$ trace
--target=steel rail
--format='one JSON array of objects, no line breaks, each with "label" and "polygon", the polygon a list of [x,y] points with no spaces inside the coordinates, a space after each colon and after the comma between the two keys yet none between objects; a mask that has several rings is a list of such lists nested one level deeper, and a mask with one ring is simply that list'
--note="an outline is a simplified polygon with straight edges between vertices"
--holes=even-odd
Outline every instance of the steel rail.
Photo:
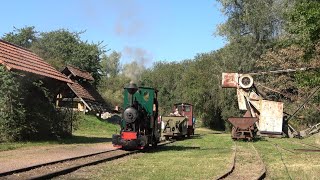
[{"label": "steel rail", "polygon": [[[235,168],[236,162],[237,150],[237,146],[235,142],[235,150],[233,156],[233,160],[230,167],[228,171],[222,175],[221,175],[217,178],[215,179],[219,180],[224,179],[231,175],[233,172]],[[261,165],[262,163],[262,168],[260,170],[258,176],[254,179],[261,180],[266,178],[266,174],[267,172],[265,164],[264,164],[262,159],[256,148],[255,148],[253,144],[252,146],[256,153],[259,159],[260,163]]]},{"label": "steel rail", "polygon": [[266,174],[267,172],[265,164],[264,164],[262,159],[259,153],[256,148],[255,148],[253,144],[252,145],[252,146],[255,150],[257,155],[258,155],[260,161],[263,166],[261,172],[257,178],[257,180],[261,180],[266,178]]},{"label": "steel rail", "polygon": [[78,165],[67,168],[49,173],[41,175],[31,177],[30,180],[36,180],[49,179],[60,176],[70,173],[79,169],[83,167],[94,165],[101,163],[118,159],[129,155],[134,154],[138,152],[138,150],[134,150],[136,151],[131,151],[126,153],[114,156],[111,156],[111,157],[98,160],[91,162],[85,163]]},{"label": "steel rail", "polygon": [[118,149],[113,149],[115,150],[110,150],[94,153],[84,155],[80,156],[73,157],[71,158],[61,159],[63,160],[52,161],[47,163],[43,163],[35,165],[22,168],[16,169],[13,170],[0,173],[0,177],[11,175],[17,173],[25,172],[34,169],[39,168],[45,166],[61,163],[68,161],[76,160],[79,159],[88,157],[97,155],[108,152],[116,151]]},{"label": "steel rail", "polygon": [[[39,175],[28,177],[27,179],[33,180],[44,179],[49,179],[67,174],[77,170],[83,167],[94,165],[105,162],[114,160],[133,154],[143,151],[139,150],[135,150],[133,151],[126,151],[125,150],[123,154],[114,155],[109,157],[99,158],[98,160],[94,160],[87,162],[83,162],[77,165],[72,166],[72,165],[62,169],[54,171],[55,172],[46,173]],[[120,149],[114,149],[116,150],[111,150],[95,153],[90,154],[82,156],[75,157],[57,161],[46,163],[41,164],[24,168],[18,169],[15,170],[2,173],[0,177],[5,178],[11,175],[15,175],[19,174],[26,173],[29,171],[34,171],[38,169],[47,167],[48,166],[57,164],[62,163],[67,163],[73,161],[81,160],[81,159],[93,157],[98,155],[102,155],[105,153],[109,154],[116,151],[120,151]],[[176,141],[169,141],[171,142],[166,142],[158,144],[158,146],[163,146],[174,142]],[[146,151],[148,150],[143,150]]]},{"label": "steel rail", "polygon": [[234,150],[232,158],[232,162],[229,169],[228,170],[228,171],[221,175],[217,178],[215,179],[220,180],[226,178],[228,176],[234,171],[235,167],[236,160],[237,146],[235,142],[234,143],[235,148]]}]

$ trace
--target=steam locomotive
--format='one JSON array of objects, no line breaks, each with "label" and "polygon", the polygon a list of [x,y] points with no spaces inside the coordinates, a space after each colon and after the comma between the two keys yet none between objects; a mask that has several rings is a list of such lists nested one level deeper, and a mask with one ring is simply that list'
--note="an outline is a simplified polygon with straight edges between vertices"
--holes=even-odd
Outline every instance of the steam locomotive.
[{"label": "steam locomotive", "polygon": [[160,130],[161,132],[160,124],[158,121],[158,109],[157,90],[152,88],[146,87],[137,87],[137,85],[131,82],[128,87],[124,88],[124,110],[122,118],[120,125],[121,127],[120,134],[114,134],[112,138],[112,142],[115,147],[126,149],[143,149],[150,146],[150,145],[155,146],[160,142]]}]

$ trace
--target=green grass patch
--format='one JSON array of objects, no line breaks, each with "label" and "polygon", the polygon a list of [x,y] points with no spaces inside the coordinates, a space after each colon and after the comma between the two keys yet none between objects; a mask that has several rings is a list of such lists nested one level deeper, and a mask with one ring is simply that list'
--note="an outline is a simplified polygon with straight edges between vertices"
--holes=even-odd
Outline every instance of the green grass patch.
[{"label": "green grass patch", "polygon": [[73,134],[76,136],[95,137],[100,137],[104,138],[106,137],[111,138],[113,133],[119,133],[120,127],[118,124],[114,124],[110,123],[105,120],[100,120],[96,117],[87,115],[88,116],[84,116],[84,120],[83,118],[79,123],[78,127]]},{"label": "green grass patch", "polygon": [[173,179],[213,179],[218,176],[223,172],[227,171],[232,161],[233,152],[232,149],[233,143],[229,134],[212,134],[212,131],[201,129],[195,133],[200,134],[190,139],[181,140],[167,146],[160,146],[154,150],[134,155],[121,159],[117,160],[101,165],[84,169],[87,172],[73,173],[73,177],[66,177],[73,179],[83,179],[81,178],[97,179],[164,179],[168,180]]},{"label": "green grass patch", "polygon": [[299,142],[306,142],[309,144],[317,145],[314,137],[309,137],[312,139],[287,139],[289,138],[277,139],[267,138],[264,140],[258,141],[254,143],[267,167],[267,176],[271,179],[318,179],[320,176],[320,165],[319,167],[320,153],[318,152],[302,152],[294,151],[294,149],[303,148],[303,149],[307,148],[314,149],[314,148],[301,145]]},{"label": "green grass patch", "polygon": [[112,134],[113,134],[118,130],[119,132],[120,127],[116,124],[112,124],[104,120],[101,120],[94,116],[86,115],[79,121],[77,128],[73,133],[73,136],[69,138],[59,139],[60,140],[40,141],[34,141],[12,142],[9,143],[7,142],[0,143],[0,151],[11,150],[25,147],[42,146],[57,144],[69,144],[90,143],[107,142],[111,142]]}]

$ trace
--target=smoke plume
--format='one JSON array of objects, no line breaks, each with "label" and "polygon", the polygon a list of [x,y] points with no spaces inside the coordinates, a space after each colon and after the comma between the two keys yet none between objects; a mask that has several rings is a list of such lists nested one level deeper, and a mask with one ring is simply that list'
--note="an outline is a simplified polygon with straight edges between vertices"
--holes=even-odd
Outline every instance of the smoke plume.
[{"label": "smoke plume", "polygon": [[128,57],[126,58],[131,59],[131,63],[125,64],[124,67],[123,72],[125,76],[129,77],[132,81],[137,82],[141,80],[141,75],[146,68],[148,66],[149,66],[152,61],[152,55],[146,50],[145,49],[132,47],[126,46],[123,50],[122,52],[123,56]]}]

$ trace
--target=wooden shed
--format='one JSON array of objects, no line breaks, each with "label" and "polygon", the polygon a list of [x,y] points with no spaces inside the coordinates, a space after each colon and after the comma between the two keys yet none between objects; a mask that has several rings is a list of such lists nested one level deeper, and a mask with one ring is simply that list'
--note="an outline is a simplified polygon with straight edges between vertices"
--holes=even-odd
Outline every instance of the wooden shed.
[{"label": "wooden shed", "polygon": [[73,66],[66,66],[61,72],[68,77],[74,83],[66,83],[70,89],[66,89],[62,91],[58,94],[57,99],[56,105],[59,107],[69,106],[71,105],[74,109],[85,113],[88,112],[102,113],[110,110],[110,109],[105,101],[97,91],[92,84],[94,80],[91,74],[85,71]]}]

